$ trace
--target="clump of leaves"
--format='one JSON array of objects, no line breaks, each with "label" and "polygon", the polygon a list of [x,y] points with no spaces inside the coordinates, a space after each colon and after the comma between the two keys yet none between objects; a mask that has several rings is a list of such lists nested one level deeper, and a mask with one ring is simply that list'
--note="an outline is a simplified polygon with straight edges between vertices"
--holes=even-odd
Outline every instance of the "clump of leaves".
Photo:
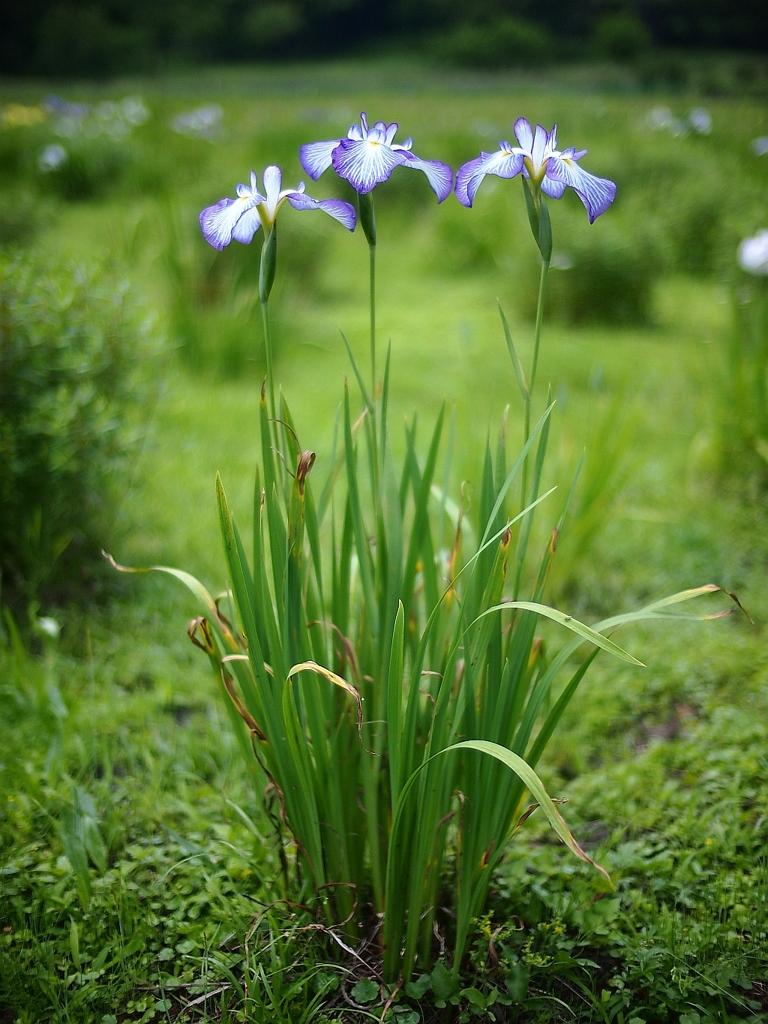
[{"label": "clump of leaves", "polygon": [[109,538],[120,494],[131,477],[130,462],[140,436],[137,426],[155,392],[149,364],[160,348],[151,322],[142,319],[125,283],[104,268],[58,265],[36,254],[27,254],[0,263],[0,571],[6,600],[32,599],[66,580],[68,596],[74,596],[88,577],[93,556]]}]

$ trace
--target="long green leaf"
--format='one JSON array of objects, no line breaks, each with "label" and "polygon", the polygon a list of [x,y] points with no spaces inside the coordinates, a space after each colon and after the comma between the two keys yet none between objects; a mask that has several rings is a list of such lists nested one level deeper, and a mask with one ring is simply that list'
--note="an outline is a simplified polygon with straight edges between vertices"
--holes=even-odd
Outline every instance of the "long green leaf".
[{"label": "long green leaf", "polygon": [[517,381],[519,389],[524,401],[528,401],[530,391],[520,359],[513,341],[506,317],[499,301],[497,300],[498,309],[501,319],[507,345]]},{"label": "long green leaf", "polygon": [[645,667],[643,663],[596,630],[575,619],[571,616],[551,607],[533,602],[521,601],[508,601],[489,608],[479,614],[470,626],[480,619],[495,612],[510,609],[517,609],[534,612],[564,626],[609,653],[624,661],[641,667]]},{"label": "long green leaf", "polygon": [[[497,514],[502,505],[507,493],[517,474],[522,467],[534,443],[549,417],[554,407],[554,401],[547,408],[531,432],[530,436],[518,456],[500,490],[492,510],[488,518],[487,523],[481,542],[481,547],[484,545],[491,530]],[[532,508],[534,504],[529,504],[528,509]]]}]

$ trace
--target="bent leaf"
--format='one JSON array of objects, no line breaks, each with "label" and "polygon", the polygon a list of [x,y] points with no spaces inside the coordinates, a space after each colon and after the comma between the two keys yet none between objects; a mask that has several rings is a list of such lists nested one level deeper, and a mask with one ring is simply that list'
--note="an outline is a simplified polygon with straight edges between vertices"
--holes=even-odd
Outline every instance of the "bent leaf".
[{"label": "bent leaf", "polygon": [[596,630],[558,610],[535,602],[519,601],[507,601],[489,608],[480,614],[467,629],[480,619],[494,612],[509,609],[517,609],[534,612],[564,626],[600,648],[624,661],[642,667],[646,667],[643,663]]},{"label": "bent leaf", "polygon": [[289,679],[303,671],[310,671],[325,678],[346,692],[353,697],[357,705],[358,727],[358,733],[362,741],[363,713],[362,700],[357,690],[347,681],[329,669],[313,661],[306,661],[295,665],[286,673]]},{"label": "bent leaf", "polygon": [[238,651],[239,647],[232,633],[223,622],[216,602],[201,582],[189,573],[168,566],[129,567],[121,566],[107,551],[102,551],[103,555],[117,571],[128,573],[139,573],[160,572],[168,574],[181,581],[207,609],[212,621],[214,621],[231,647],[233,651]]},{"label": "bent leaf", "polygon": [[[412,774],[402,789],[393,820],[390,850],[396,849],[394,839],[409,791],[423,769],[428,763],[443,754],[462,749],[474,750],[494,758],[504,764],[514,772],[525,786],[541,809],[557,834],[570,851],[581,860],[593,867],[612,885],[610,877],[605,869],[599,865],[579,846],[534,769],[519,755],[495,742],[483,740],[465,740],[444,748],[427,758],[422,763]],[[392,867],[391,862],[388,866],[388,876]]]}]

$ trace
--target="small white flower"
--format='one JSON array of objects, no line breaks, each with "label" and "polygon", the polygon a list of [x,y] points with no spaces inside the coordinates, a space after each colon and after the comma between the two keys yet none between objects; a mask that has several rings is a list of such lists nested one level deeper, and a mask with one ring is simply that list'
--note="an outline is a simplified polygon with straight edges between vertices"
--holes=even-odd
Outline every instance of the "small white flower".
[{"label": "small white flower", "polygon": [[52,639],[57,639],[61,631],[61,625],[55,618],[48,616],[39,616],[37,622],[39,629],[47,636]]},{"label": "small white flower", "polygon": [[690,110],[687,116],[688,125],[698,134],[709,134],[712,129],[712,120],[708,111],[702,107],[698,107]]},{"label": "small white flower", "polygon": [[192,110],[184,112],[176,116],[171,123],[172,131],[195,138],[201,138],[211,141],[220,135],[223,116],[223,109],[218,104],[209,104]]},{"label": "small white flower", "polygon": [[768,275],[768,230],[761,230],[756,235],[741,242],[738,251],[738,261],[742,269],[749,273],[756,275]]},{"label": "small white flower", "polygon": [[753,153],[757,156],[761,156],[768,153],[768,136],[763,136],[755,139],[750,143],[750,147]]},{"label": "small white flower", "polygon": [[655,131],[667,129],[672,125],[673,117],[671,110],[665,106],[656,106],[646,115],[646,122],[649,128]]},{"label": "small white flower", "polygon": [[122,109],[122,115],[128,123],[134,126],[138,126],[146,122],[152,116],[140,96],[128,96],[122,100],[120,105]]},{"label": "small white flower", "polygon": [[56,170],[68,161],[68,153],[63,146],[59,144],[49,144],[41,153],[38,158],[38,167],[41,172],[45,173],[49,173]]}]

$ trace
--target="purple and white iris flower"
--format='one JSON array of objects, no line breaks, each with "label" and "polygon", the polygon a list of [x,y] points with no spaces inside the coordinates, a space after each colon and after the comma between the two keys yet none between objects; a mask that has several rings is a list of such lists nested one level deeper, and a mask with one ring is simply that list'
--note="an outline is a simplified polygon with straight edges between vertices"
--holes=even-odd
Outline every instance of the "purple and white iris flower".
[{"label": "purple and white iris flower", "polygon": [[279,211],[286,201],[297,210],[322,210],[337,220],[350,231],[354,230],[356,222],[356,213],[353,206],[345,201],[334,199],[316,200],[305,194],[303,181],[296,189],[281,190],[282,176],[280,168],[273,165],[267,167],[263,174],[264,195],[260,192],[255,172],[251,172],[250,186],[239,183],[236,188],[237,199],[225,198],[202,211],[199,218],[203,236],[216,249],[221,250],[233,240],[246,244],[250,243],[259,227],[263,225],[267,233],[275,222]]},{"label": "purple and white iris flower", "polygon": [[449,166],[439,161],[422,160],[411,152],[413,141],[410,137],[402,144],[395,143],[394,138],[398,128],[398,123],[387,124],[379,120],[369,128],[366,114],[362,112],[360,125],[351,125],[346,138],[304,144],[300,150],[300,163],[314,181],[331,165],[338,174],[349,182],[360,195],[368,194],[377,184],[388,180],[395,167],[403,166],[422,171],[426,176],[440,203],[446,199],[453,187],[453,173]]},{"label": "purple and white iris flower", "polygon": [[464,206],[471,207],[480,184],[488,173],[504,178],[513,178],[520,174],[530,182],[535,195],[539,190],[551,199],[560,199],[569,185],[578,194],[588,212],[590,223],[607,210],[616,196],[616,185],[609,180],[597,177],[583,170],[577,163],[588,151],[571,149],[557,150],[556,124],[549,133],[539,124],[534,131],[526,118],[519,118],[514,124],[514,132],[519,146],[512,146],[508,141],[501,142],[499,151],[492,154],[482,152],[480,157],[463,165],[457,172],[455,189],[457,197]]}]

